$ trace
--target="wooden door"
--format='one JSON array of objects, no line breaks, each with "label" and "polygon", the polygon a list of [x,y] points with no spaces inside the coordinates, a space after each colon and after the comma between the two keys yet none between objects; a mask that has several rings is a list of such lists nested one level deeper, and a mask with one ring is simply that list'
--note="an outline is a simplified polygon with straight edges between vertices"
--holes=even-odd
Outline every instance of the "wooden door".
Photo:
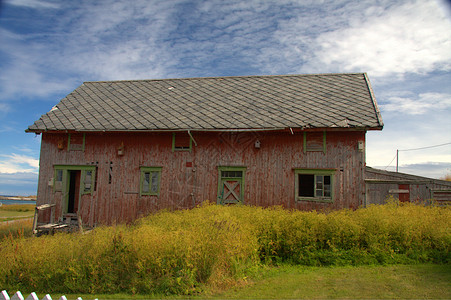
[{"label": "wooden door", "polygon": [[402,202],[410,202],[410,185],[408,184],[399,184],[399,201]]}]

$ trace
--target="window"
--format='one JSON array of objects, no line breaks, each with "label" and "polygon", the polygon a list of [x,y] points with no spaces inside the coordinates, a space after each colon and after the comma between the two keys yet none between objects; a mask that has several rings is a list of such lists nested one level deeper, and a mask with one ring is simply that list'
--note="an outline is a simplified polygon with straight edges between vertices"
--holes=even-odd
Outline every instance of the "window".
[{"label": "window", "polygon": [[68,134],[68,151],[84,151],[85,149],[85,135],[84,133],[82,134]]},{"label": "window", "polygon": [[62,191],[63,174],[63,170],[61,169],[55,169],[54,182],[54,191]]},{"label": "window", "polygon": [[141,167],[140,190],[140,195],[154,195],[158,196],[160,191],[161,173],[162,168],[160,167]]},{"label": "window", "polygon": [[234,204],[243,203],[244,199],[244,182],[246,167],[218,167],[219,172],[218,193],[217,202],[220,204]]},{"label": "window", "polygon": [[309,152],[321,152],[326,153],[326,131],[322,131],[324,132],[304,132],[303,139],[303,149],[304,153]]},{"label": "window", "polygon": [[191,151],[192,147],[192,139],[190,135],[186,132],[181,132],[175,133],[174,131],[173,135],[172,144],[172,151]]},{"label": "window", "polygon": [[83,174],[82,172],[83,182],[83,194],[88,193],[89,193],[92,191],[93,183],[93,171],[91,170],[84,170]]},{"label": "window", "polygon": [[296,201],[301,201],[333,202],[333,177],[335,170],[331,169],[324,170],[306,169],[295,170],[295,185]]}]

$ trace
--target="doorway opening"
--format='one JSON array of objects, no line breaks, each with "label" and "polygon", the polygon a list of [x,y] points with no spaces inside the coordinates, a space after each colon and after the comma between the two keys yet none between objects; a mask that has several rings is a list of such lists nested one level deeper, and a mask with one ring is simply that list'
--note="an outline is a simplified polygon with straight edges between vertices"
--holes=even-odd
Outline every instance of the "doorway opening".
[{"label": "doorway opening", "polygon": [[66,213],[71,214],[76,214],[78,210],[79,199],[80,195],[80,185],[81,171],[79,170],[69,170],[69,183],[68,200],[67,209]]}]

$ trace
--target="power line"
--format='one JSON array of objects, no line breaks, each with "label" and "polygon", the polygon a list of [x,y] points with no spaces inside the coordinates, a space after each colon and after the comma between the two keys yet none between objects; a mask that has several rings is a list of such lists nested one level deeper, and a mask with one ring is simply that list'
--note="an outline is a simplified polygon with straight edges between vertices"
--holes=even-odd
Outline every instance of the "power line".
[{"label": "power line", "polygon": [[451,144],[451,142],[446,143],[437,145],[424,147],[411,149],[397,150],[398,151],[408,151],[419,150],[433,148],[447,145]]},{"label": "power line", "polygon": [[391,161],[385,168],[384,170],[388,170],[387,169],[395,159],[397,156],[397,154],[395,154],[395,155]]},{"label": "power line", "polygon": [[396,172],[398,172],[398,166],[399,152],[402,151],[407,151],[420,150],[432,148],[439,147],[451,144],[451,142],[446,143],[437,145],[423,147],[419,148],[407,149],[401,150],[397,150],[396,155]]}]

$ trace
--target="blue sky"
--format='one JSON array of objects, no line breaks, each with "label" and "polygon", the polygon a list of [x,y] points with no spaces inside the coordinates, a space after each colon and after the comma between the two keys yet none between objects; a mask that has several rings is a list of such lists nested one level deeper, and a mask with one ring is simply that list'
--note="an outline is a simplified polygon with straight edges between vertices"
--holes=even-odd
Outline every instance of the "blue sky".
[{"label": "blue sky", "polygon": [[58,101],[85,81],[220,76],[354,72],[368,72],[385,124],[383,131],[369,132],[367,136],[367,165],[393,171],[396,151],[448,144],[440,147],[400,152],[399,171],[437,178],[451,174],[451,62],[451,7],[449,2],[438,0],[409,1],[345,0],[271,0],[152,1],[148,0],[120,1],[108,0],[100,1],[0,0],[0,194],[36,194],[39,160],[40,136],[24,133],[25,129],[54,106]]}]

